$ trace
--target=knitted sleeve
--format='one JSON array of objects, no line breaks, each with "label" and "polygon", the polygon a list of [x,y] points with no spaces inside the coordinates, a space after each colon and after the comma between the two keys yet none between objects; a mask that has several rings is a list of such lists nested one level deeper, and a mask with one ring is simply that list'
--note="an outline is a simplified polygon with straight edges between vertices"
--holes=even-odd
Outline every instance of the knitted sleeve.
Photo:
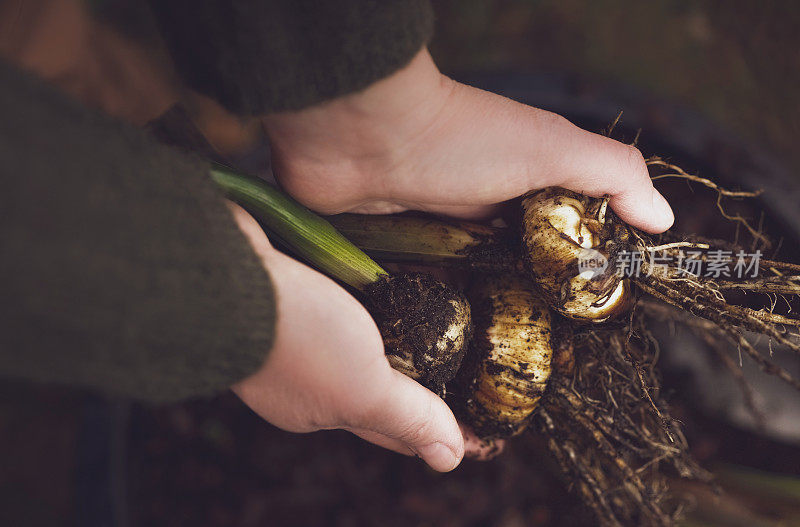
[{"label": "knitted sleeve", "polygon": [[217,393],[256,370],[263,362],[273,340],[275,301],[270,278],[233,220],[203,161],[155,143],[142,131],[90,111],[39,80],[0,62],[0,278],[0,375],[88,387],[151,401],[167,401]]},{"label": "knitted sleeve", "polygon": [[149,0],[179,72],[191,87],[219,101],[231,111],[241,114],[257,114],[297,109],[361,89],[407,64],[432,35],[433,13],[428,0]]}]

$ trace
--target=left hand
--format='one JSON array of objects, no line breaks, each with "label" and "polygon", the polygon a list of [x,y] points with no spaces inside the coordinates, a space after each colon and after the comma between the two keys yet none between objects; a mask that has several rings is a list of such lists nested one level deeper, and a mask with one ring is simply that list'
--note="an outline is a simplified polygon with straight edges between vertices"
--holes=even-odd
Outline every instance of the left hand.
[{"label": "left hand", "polygon": [[421,385],[391,368],[386,358],[380,333],[366,310],[358,301],[332,280],[273,248],[255,220],[239,207],[232,206],[233,217],[268,271],[275,290],[276,308],[275,340],[260,368],[231,388],[247,405],[267,421],[287,431],[304,432],[335,428],[347,430],[372,443],[408,455],[417,455],[438,471],[452,470],[461,460],[463,455],[485,455],[490,450],[480,445],[473,436],[465,435],[445,402]]}]

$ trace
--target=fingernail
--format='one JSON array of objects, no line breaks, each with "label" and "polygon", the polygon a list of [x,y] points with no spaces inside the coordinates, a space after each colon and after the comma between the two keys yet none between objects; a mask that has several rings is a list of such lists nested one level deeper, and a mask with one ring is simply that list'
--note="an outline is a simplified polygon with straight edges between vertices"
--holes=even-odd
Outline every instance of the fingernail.
[{"label": "fingernail", "polygon": [[458,463],[458,459],[454,452],[449,447],[442,443],[437,442],[418,448],[417,452],[422,459],[435,470],[442,472],[446,472],[454,469]]},{"label": "fingernail", "polygon": [[660,192],[654,189],[652,197],[653,214],[657,219],[658,232],[662,232],[671,227],[674,222],[674,214],[670,205],[668,202]]}]

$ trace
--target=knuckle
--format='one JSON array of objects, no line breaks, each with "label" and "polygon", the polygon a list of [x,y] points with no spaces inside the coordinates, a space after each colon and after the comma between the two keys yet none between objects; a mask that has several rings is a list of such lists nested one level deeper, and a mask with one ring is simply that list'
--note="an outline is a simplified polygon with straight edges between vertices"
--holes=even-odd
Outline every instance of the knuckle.
[{"label": "knuckle", "polygon": [[398,436],[399,439],[410,444],[417,444],[421,442],[430,435],[430,425],[428,420],[420,420],[409,424],[409,425],[402,429]]},{"label": "knuckle", "polygon": [[624,145],[625,151],[622,160],[623,168],[628,175],[637,178],[641,178],[647,174],[647,172],[645,160],[640,150],[632,145]]},{"label": "knuckle", "polygon": [[433,428],[433,422],[431,418],[433,413],[432,403],[429,400],[424,411],[416,415],[414,419],[405,426],[400,429],[398,436],[399,439],[411,444],[420,443],[430,436]]},{"label": "knuckle", "polygon": [[570,122],[567,118],[557,113],[537,109],[539,113],[539,118],[546,127],[553,130],[569,129],[576,128],[574,124]]}]

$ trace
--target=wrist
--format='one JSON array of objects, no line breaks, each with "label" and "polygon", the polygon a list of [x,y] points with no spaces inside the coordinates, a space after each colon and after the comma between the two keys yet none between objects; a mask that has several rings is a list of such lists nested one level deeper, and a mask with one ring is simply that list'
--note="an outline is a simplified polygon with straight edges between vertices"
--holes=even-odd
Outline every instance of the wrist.
[{"label": "wrist", "polygon": [[[340,178],[340,174],[353,174],[368,172],[374,177],[385,173],[384,166],[370,166],[370,160],[384,160],[401,154],[431,126],[444,107],[456,83],[440,73],[427,50],[423,48],[404,68],[360,91],[295,112],[286,112],[267,115],[262,120],[272,146],[277,178],[281,179],[282,173],[294,174],[324,171],[332,177]],[[280,180],[291,193],[293,182]]]}]

